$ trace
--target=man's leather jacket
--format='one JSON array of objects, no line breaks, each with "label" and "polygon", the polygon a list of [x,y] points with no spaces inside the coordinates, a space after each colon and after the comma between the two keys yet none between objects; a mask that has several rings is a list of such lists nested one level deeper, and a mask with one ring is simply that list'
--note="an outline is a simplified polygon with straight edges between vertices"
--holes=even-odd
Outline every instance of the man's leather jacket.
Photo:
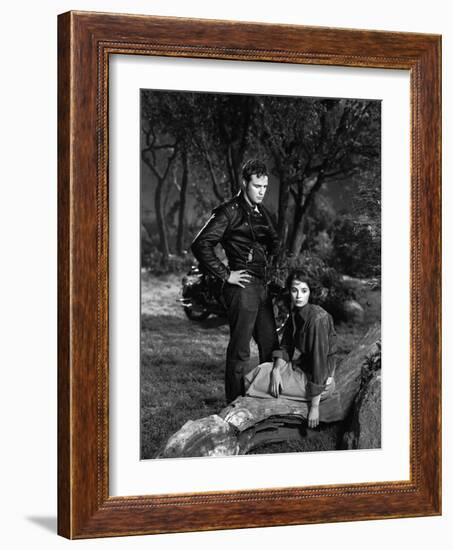
[{"label": "man's leather jacket", "polygon": [[[228,279],[231,270],[246,270],[251,274],[261,279],[266,279],[266,269],[271,257],[278,253],[278,237],[270,216],[266,209],[260,204],[257,211],[249,205],[241,192],[237,196],[214,209],[210,218],[195,238],[191,246],[192,252],[203,268],[224,281]],[[228,267],[223,264],[215,253],[215,247],[219,242],[224,248],[228,262]]]}]

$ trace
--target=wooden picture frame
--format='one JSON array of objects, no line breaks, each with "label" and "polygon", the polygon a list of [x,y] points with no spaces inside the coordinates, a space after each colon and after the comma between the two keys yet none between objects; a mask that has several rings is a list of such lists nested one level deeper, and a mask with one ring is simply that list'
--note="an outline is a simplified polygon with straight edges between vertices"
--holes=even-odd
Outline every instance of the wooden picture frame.
[{"label": "wooden picture frame", "polygon": [[[174,532],[437,515],[441,514],[441,317],[441,217],[441,120],[441,38],[434,35],[325,28],[80,12],[71,12],[59,15],[58,192],[58,291],[59,295],[58,326],[58,533],[69,538],[81,538]],[[408,70],[410,74],[411,116],[411,146],[410,407],[410,480],[310,487],[124,497],[109,496],[109,342],[108,125],[109,58],[110,54],[223,59]]]}]

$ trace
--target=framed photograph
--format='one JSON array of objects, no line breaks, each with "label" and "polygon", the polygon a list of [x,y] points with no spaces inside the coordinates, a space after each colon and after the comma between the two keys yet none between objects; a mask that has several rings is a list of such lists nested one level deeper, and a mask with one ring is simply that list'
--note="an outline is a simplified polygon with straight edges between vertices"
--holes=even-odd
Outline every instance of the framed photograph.
[{"label": "framed photograph", "polygon": [[59,15],[58,195],[59,213],[59,400],[58,531],[67,539],[436,515],[441,513],[440,229],[441,103],[441,37],[432,35],[79,12]]}]

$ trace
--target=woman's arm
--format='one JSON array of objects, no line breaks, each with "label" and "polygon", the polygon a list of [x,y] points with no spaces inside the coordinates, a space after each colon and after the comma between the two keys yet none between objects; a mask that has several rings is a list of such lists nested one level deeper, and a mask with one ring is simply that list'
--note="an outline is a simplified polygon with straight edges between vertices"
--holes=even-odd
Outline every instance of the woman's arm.
[{"label": "woman's arm", "polygon": [[329,343],[329,317],[326,315],[315,320],[308,328],[307,340],[309,347],[309,353],[311,360],[311,379],[308,385],[309,394],[311,395],[310,409],[308,419],[308,425],[311,429],[317,427],[319,423],[319,404],[321,399],[321,395],[327,386],[332,380],[329,376],[328,365]]},{"label": "woman's arm", "polygon": [[274,360],[273,368],[272,368],[270,380],[270,392],[273,397],[278,397],[281,392],[283,391],[282,380],[280,369],[284,367],[287,363],[284,359],[280,357],[276,357]]},{"label": "woman's arm", "polygon": [[329,319],[326,313],[326,315],[313,320],[307,328],[306,339],[306,351],[310,365],[310,379],[308,385],[308,392],[313,397],[320,395],[324,391],[327,380],[330,374],[328,361],[329,349]]},{"label": "woman's arm", "polygon": [[274,350],[272,355],[274,362],[270,380],[270,392],[273,397],[278,397],[283,388],[281,374],[280,370],[287,364],[290,359],[290,355],[293,342],[293,325],[291,316],[289,316],[284,326],[281,344],[278,349]]},{"label": "woman's arm", "polygon": [[272,356],[274,360],[280,358],[284,360],[284,364],[290,360],[293,347],[293,320],[291,314],[290,314],[287,319],[284,326],[283,331],[281,342],[278,348],[273,351]]},{"label": "woman's arm", "polygon": [[308,418],[308,425],[310,428],[314,428],[318,426],[319,422],[319,406],[321,395],[321,394],[311,398],[310,408]]}]

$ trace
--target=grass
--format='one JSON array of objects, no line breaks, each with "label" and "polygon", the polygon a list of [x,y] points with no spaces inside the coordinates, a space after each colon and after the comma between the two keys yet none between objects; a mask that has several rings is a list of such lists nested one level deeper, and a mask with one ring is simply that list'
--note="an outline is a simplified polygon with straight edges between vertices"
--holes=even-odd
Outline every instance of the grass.
[{"label": "grass", "polygon": [[[225,321],[212,317],[201,323],[196,323],[188,320],[177,300],[180,288],[179,276],[171,275],[158,277],[143,273],[142,278],[141,382],[141,458],[152,458],[172,434],[187,421],[218,413],[226,404],[224,394],[224,376],[225,354],[228,341],[228,327]],[[308,437],[301,442],[288,442],[267,444],[255,449],[253,453],[293,452],[336,449],[340,426],[333,424],[319,430],[308,430]],[[342,358],[352,349],[371,323],[378,318],[380,311],[380,293],[375,291],[367,297],[370,301],[365,322],[360,325],[341,325],[337,327],[338,339],[338,358]],[[252,345],[251,369],[258,363],[256,346]]]}]

